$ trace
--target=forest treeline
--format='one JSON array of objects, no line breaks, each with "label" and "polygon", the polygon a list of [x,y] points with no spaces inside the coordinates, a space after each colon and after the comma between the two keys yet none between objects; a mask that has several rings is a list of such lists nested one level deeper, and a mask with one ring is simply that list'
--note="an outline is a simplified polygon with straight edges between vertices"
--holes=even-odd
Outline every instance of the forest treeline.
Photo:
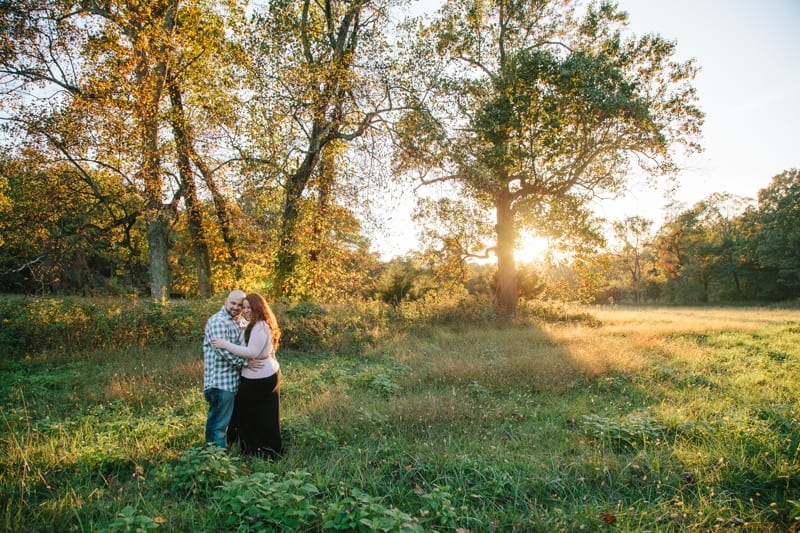
[{"label": "forest treeline", "polygon": [[[620,193],[632,165],[656,178],[675,174],[674,153],[698,151],[703,118],[692,83],[698,66],[674,59],[676,43],[654,34],[635,36],[625,30],[627,15],[611,3],[455,0],[444,3],[429,17],[405,18],[405,0],[280,0],[248,5],[237,0],[143,0],[131,1],[23,0],[5,5],[0,13],[0,144],[0,291],[25,294],[186,296],[206,298],[235,286],[262,291],[276,300],[330,302],[356,297],[409,301],[444,290],[489,296],[499,315],[514,315],[519,301],[539,295],[583,301],[651,301],[776,300],[797,296],[796,170],[779,175],[754,206],[732,215],[719,197],[675,215],[657,232],[644,219],[618,222],[623,249],[605,248],[589,202],[598,195]],[[364,222],[394,203],[394,190],[442,185],[435,200],[420,201],[416,216],[424,237],[421,251],[385,263],[373,251]],[[513,251],[522,231],[534,231],[564,245],[568,257],[534,266],[517,264]],[[473,261],[493,257],[492,267]]]},{"label": "forest treeline", "polygon": [[659,227],[645,217],[630,217],[613,223],[613,241],[593,254],[565,263],[564,267],[545,265],[542,270],[552,287],[565,286],[564,298],[594,303],[667,303],[786,302],[800,298],[800,172],[793,168],[773,177],[768,186],[760,190],[756,201],[721,193],[713,194],[692,206],[674,209]]},{"label": "forest treeline", "polygon": [[[714,194],[690,207],[675,207],[660,226],[645,217],[632,217],[612,222],[613,236],[583,244],[579,253],[551,249],[535,261],[518,264],[519,301],[552,300],[593,304],[616,304],[796,303],[800,295],[800,171],[792,169],[775,176],[767,187],[759,191],[756,200],[720,193]],[[453,261],[430,246],[426,251],[394,259],[380,266],[361,294],[395,303],[435,294],[438,288],[451,292],[456,288],[472,296],[490,298],[494,293],[495,268],[493,264]]]},{"label": "forest treeline", "polygon": [[[657,228],[649,218],[632,217],[614,222],[614,240],[598,242],[580,255],[549,253],[534,262],[517,265],[520,300],[549,299],[587,303],[712,303],[783,302],[800,299],[800,171],[793,169],[776,175],[755,201],[717,193],[689,208],[677,209]],[[71,193],[59,180],[8,173],[0,211],[3,245],[0,249],[0,292],[29,294],[100,295],[146,294],[148,280],[143,229],[139,223],[104,234],[99,229],[110,222],[101,206],[87,200],[92,196]],[[481,298],[491,298],[494,293],[495,266],[440,253],[434,246],[385,261],[369,249],[369,240],[359,233],[359,226],[352,217],[352,232],[326,251],[331,260],[319,262],[304,285],[305,299],[329,303],[346,299],[380,299],[392,305],[457,292]],[[197,286],[184,213],[177,213],[170,259],[177,296],[197,297]],[[244,286],[269,292],[270,258],[269,253],[247,255],[246,248],[264,246],[263,230],[252,216],[239,216],[240,244],[249,260]],[[234,284],[234,279],[222,263],[216,277]],[[113,239],[115,235],[124,235],[125,247]],[[223,247],[219,237],[213,250]]]}]

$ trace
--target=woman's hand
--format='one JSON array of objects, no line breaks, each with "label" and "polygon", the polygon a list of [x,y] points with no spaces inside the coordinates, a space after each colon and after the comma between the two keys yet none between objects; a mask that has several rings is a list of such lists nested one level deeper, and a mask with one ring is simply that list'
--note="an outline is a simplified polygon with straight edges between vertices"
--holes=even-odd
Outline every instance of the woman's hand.
[{"label": "woman's hand", "polygon": [[224,342],[224,340],[219,338],[215,338],[211,340],[211,344],[215,347],[213,348],[221,348]]}]

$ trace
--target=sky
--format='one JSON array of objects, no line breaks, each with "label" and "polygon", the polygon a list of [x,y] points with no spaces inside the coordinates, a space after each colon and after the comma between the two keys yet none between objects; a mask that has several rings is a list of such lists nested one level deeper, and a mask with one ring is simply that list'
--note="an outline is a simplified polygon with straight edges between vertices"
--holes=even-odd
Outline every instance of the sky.
[{"label": "sky", "polygon": [[[629,14],[629,31],[637,35],[656,33],[677,43],[676,59],[681,61],[693,58],[701,69],[695,80],[699,106],[706,115],[701,143],[705,151],[679,161],[682,169],[677,176],[675,199],[687,208],[714,193],[729,193],[740,197],[756,198],[758,191],[768,185],[774,176],[786,170],[800,167],[800,0],[617,0],[619,7]],[[632,174],[629,192],[623,198],[599,201],[594,205],[597,214],[609,220],[620,220],[628,216],[642,216],[653,221],[656,229],[663,223],[667,201],[665,197],[666,185],[649,188]],[[379,253],[389,257],[403,253],[416,245],[411,229],[409,198],[405,195],[391,212],[383,238],[375,238]],[[417,0],[411,11],[431,11],[441,3],[433,0]]]},{"label": "sky", "polygon": [[[688,207],[717,191],[755,199],[759,190],[767,186],[775,175],[792,168],[800,168],[800,0],[618,0],[620,7],[629,13],[629,29],[639,35],[646,32],[654,32],[677,42],[677,59],[694,59],[701,69],[695,80],[699,105],[706,115],[701,143],[705,151],[681,162],[676,198]],[[663,191],[643,190],[632,190],[624,199],[598,206],[598,212],[608,217],[640,215],[660,223],[663,216]]]}]

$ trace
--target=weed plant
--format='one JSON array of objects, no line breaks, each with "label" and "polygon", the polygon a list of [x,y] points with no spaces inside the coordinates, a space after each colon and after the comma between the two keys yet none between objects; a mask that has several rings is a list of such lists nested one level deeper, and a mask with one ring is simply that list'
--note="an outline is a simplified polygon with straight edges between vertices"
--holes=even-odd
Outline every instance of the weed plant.
[{"label": "weed plant", "polygon": [[[279,314],[296,341],[278,353],[284,375],[281,402],[286,455],[275,462],[202,446],[206,408],[202,393],[201,321],[218,307],[189,304],[182,310],[159,310],[169,326],[149,341],[103,343],[93,350],[81,344],[90,334],[74,335],[72,349],[8,347],[0,367],[0,529],[8,531],[697,531],[792,531],[800,528],[800,382],[800,311],[773,309],[641,309],[534,306],[516,323],[498,324],[474,310],[463,324],[441,309],[388,310],[368,303],[345,310],[306,306]],[[333,331],[337,320],[349,315],[345,335]]]}]

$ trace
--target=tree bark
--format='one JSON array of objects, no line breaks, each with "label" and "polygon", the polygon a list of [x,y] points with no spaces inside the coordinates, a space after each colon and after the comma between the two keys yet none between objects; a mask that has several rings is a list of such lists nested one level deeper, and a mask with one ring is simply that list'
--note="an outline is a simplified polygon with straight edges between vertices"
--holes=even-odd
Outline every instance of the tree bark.
[{"label": "tree bark", "polygon": [[197,190],[192,171],[190,158],[192,139],[185,118],[180,90],[175,79],[170,79],[168,85],[170,100],[172,108],[171,118],[173,133],[175,137],[179,172],[184,201],[186,205],[189,229],[193,252],[195,259],[199,292],[202,300],[206,300],[212,295],[213,291],[209,253],[203,222],[202,213],[197,196]]},{"label": "tree bark", "polygon": [[214,180],[213,172],[203,160],[190,144],[191,156],[193,161],[203,178],[206,185],[211,193],[214,206],[220,225],[223,240],[226,245],[234,271],[234,277],[237,281],[241,279],[243,275],[241,263],[235,246],[236,242],[233,227],[231,221],[231,214],[230,203],[222,193]]},{"label": "tree bark", "polygon": [[518,292],[518,287],[514,251],[516,236],[515,219],[512,204],[510,191],[504,186],[495,196],[496,218],[496,240],[497,269],[495,289],[495,308],[500,318],[507,319],[513,317],[516,311]]},{"label": "tree bark", "polygon": [[[168,298],[170,293],[170,282],[168,258],[168,240],[170,213],[163,200],[163,187],[161,175],[159,144],[159,108],[166,79],[166,46],[163,42],[155,49],[149,49],[147,39],[139,33],[140,28],[130,24],[126,32],[133,42],[135,55],[137,60],[134,72],[136,82],[135,87],[135,115],[137,124],[142,136],[142,164],[141,173],[145,187],[145,220],[149,254],[151,285],[151,297],[156,298]],[[161,28],[165,35],[170,33],[174,28],[178,5],[178,0],[168,0],[162,5],[164,20]]]},{"label": "tree bark", "polygon": [[151,284],[150,288],[151,296],[156,299],[169,297],[170,292],[170,281],[168,259],[168,240],[170,213],[162,198],[162,184],[160,170],[160,160],[158,150],[158,127],[154,120],[149,120],[145,118],[142,122],[143,140],[143,160],[142,173],[145,186],[145,213],[146,231],[148,246]]},{"label": "tree bark", "polygon": [[299,209],[301,200],[312,173],[315,169],[320,152],[328,139],[322,140],[322,125],[315,124],[311,134],[310,148],[300,166],[290,177],[287,183],[283,214],[275,274],[275,281],[274,288],[278,296],[291,296],[293,289],[292,275],[299,258],[295,244],[295,233],[299,217]]},{"label": "tree bark", "polygon": [[312,263],[318,262],[321,256],[323,248],[325,244],[325,236],[326,230],[330,225],[329,216],[333,182],[335,173],[336,153],[331,144],[323,152],[317,174],[318,189],[317,206],[314,216],[314,220],[312,229],[313,237],[309,251],[309,258]]}]

